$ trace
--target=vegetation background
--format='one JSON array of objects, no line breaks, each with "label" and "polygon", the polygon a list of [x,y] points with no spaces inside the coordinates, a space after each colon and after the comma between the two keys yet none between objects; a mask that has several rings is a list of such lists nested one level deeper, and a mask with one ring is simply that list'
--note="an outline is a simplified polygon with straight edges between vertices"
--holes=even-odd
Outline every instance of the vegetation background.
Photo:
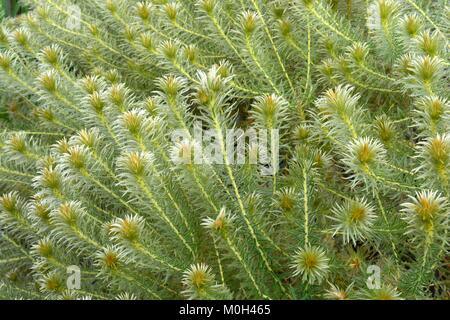
[{"label": "vegetation background", "polygon": [[[0,299],[172,299],[176,298],[203,299],[449,299],[450,121],[448,44],[450,8],[445,0],[22,0],[34,9],[26,11],[14,1],[2,2],[3,21],[0,25]],[[223,165],[174,164],[169,157],[176,155],[188,158],[197,140],[174,144],[170,136],[181,127],[192,133],[197,120],[216,133],[224,151],[227,128],[280,129],[281,160],[271,159],[282,168],[275,176],[263,176],[255,165]],[[81,269],[82,287],[69,286],[68,275],[75,265]],[[367,286],[368,277],[379,268],[379,284]]]}]

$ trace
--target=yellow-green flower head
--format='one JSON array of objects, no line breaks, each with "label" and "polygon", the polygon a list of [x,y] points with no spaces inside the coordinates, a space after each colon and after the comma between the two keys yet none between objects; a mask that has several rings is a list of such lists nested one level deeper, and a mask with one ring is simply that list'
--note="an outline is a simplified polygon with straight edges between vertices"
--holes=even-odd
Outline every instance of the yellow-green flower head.
[{"label": "yellow-green flower head", "polygon": [[201,0],[199,1],[198,2],[198,6],[202,9],[208,14],[212,14],[216,4],[216,1],[214,0]]},{"label": "yellow-green flower head", "polygon": [[259,15],[255,12],[249,11],[245,11],[242,15],[242,25],[244,32],[248,35],[252,34],[258,25]]},{"label": "yellow-green flower head", "polygon": [[12,54],[8,53],[5,53],[1,52],[0,55],[0,68],[4,69],[2,70],[8,71],[10,68],[13,61],[13,59]]},{"label": "yellow-green flower head", "polygon": [[54,93],[58,90],[59,80],[57,75],[55,71],[53,70],[49,70],[51,71],[46,71],[41,74],[38,78],[38,81],[40,85],[41,85],[43,89],[50,93]]},{"label": "yellow-green flower head", "polygon": [[145,221],[142,217],[136,216],[128,215],[124,218],[119,218],[109,227],[109,231],[113,239],[119,240],[123,240],[133,242],[139,241],[141,236]]},{"label": "yellow-green flower head", "polygon": [[118,294],[115,298],[115,300],[126,300],[124,301],[133,300],[137,300],[138,298],[132,293],[125,292]]},{"label": "yellow-green flower head", "polygon": [[297,194],[294,188],[283,188],[283,189],[277,192],[276,194],[277,198],[276,205],[284,212],[293,210],[296,203]]},{"label": "yellow-green flower head", "polygon": [[46,236],[46,238],[39,240],[36,244],[32,246],[32,250],[38,255],[45,258],[51,257],[53,254],[54,249],[54,245],[50,238]]},{"label": "yellow-green flower head", "polygon": [[185,289],[181,292],[189,299],[202,300],[204,299],[212,300],[232,299],[231,293],[225,285],[216,283],[215,278],[209,266],[204,263],[199,263],[190,265],[190,268],[183,273],[182,282]]},{"label": "yellow-green flower head", "polygon": [[344,86],[340,85],[335,88],[327,90],[323,96],[317,99],[316,104],[320,112],[325,116],[330,116],[334,114],[340,114],[352,112],[357,108],[360,95],[354,93],[354,88],[348,85]]},{"label": "yellow-green flower head", "polygon": [[214,278],[209,267],[203,263],[195,264],[190,266],[189,270],[185,271],[183,275],[183,284],[187,287],[192,287],[198,289],[204,288],[206,286],[212,283]]},{"label": "yellow-green flower head", "polygon": [[404,16],[400,22],[400,24],[402,28],[406,35],[410,37],[414,37],[418,34],[422,27],[423,23],[423,22],[419,16],[415,13],[411,14],[408,14]]},{"label": "yellow-green flower head", "polygon": [[160,47],[160,50],[163,56],[169,60],[172,61],[176,60],[178,52],[178,43],[174,42],[176,41],[169,40],[163,41]]},{"label": "yellow-green flower head", "polygon": [[436,96],[427,96],[417,99],[415,105],[415,115],[413,118],[415,125],[419,131],[419,136],[429,137],[434,135],[439,132],[450,132],[450,101],[442,97]]},{"label": "yellow-green flower head", "polygon": [[59,190],[61,186],[62,182],[62,178],[60,172],[51,167],[46,167],[48,168],[43,168],[41,172],[40,171],[40,176],[35,180],[37,185],[54,190]]},{"label": "yellow-green flower head", "polygon": [[288,107],[288,103],[281,97],[274,94],[256,97],[254,105],[253,103],[252,107],[251,114],[257,124],[262,127],[267,129],[280,128],[281,125],[286,119]]},{"label": "yellow-green flower head", "polygon": [[8,34],[9,32],[5,27],[1,26],[0,27],[0,44],[6,46],[8,43]]},{"label": "yellow-green flower head", "polygon": [[12,213],[18,209],[19,199],[18,195],[14,192],[15,193],[11,192],[11,193],[3,195],[0,198],[0,208],[9,213]]},{"label": "yellow-green flower head", "polygon": [[179,4],[175,2],[173,2],[165,4],[164,9],[168,19],[173,22],[177,19],[177,16],[180,9],[180,5]]},{"label": "yellow-green flower head", "polygon": [[152,9],[152,7],[151,3],[145,2],[139,2],[136,6],[136,12],[140,19],[141,19],[144,21],[148,21],[150,17]]},{"label": "yellow-green flower head", "polygon": [[450,213],[448,207],[448,201],[439,192],[427,190],[428,191],[423,191],[417,192],[415,196],[410,196],[410,201],[402,204],[404,208],[402,211],[403,215],[403,219],[407,222],[408,226],[407,234],[413,234],[415,238],[423,236],[430,239],[432,237],[439,231],[448,228],[448,218]]},{"label": "yellow-green flower head", "polygon": [[382,160],[386,152],[383,147],[379,142],[374,139],[368,137],[364,137],[355,140],[351,143],[349,147],[350,153],[352,157],[355,164],[364,165],[369,165],[377,161]]},{"label": "yellow-green flower head", "polygon": [[219,64],[214,65],[207,71],[209,72],[199,71],[197,72],[198,86],[196,86],[195,101],[200,105],[206,106],[214,108],[211,102],[219,103],[215,98],[219,98],[220,103],[222,94],[227,88],[227,83],[231,80],[230,71],[231,73],[231,68],[229,64],[223,61]]},{"label": "yellow-green flower head", "polygon": [[374,208],[368,203],[366,199],[362,198],[360,199],[352,200],[348,200],[343,204],[338,204],[332,209],[333,215],[329,218],[334,221],[334,234],[338,234],[342,235],[345,244],[351,241],[354,245],[358,240],[362,240],[370,236],[372,228],[377,216],[376,216]]},{"label": "yellow-green flower head", "polygon": [[56,272],[52,272],[48,274],[39,279],[40,289],[43,292],[47,292],[49,293],[54,292],[58,292],[62,290],[63,290],[64,283],[62,275]]},{"label": "yellow-green flower head", "polygon": [[120,248],[116,246],[109,246],[99,251],[95,254],[96,260],[95,264],[99,267],[104,271],[113,271],[119,269],[123,265],[127,263],[126,258],[126,253]]},{"label": "yellow-green flower head", "polygon": [[352,60],[356,62],[357,63],[363,63],[368,55],[369,51],[367,44],[363,43],[354,43],[348,50],[348,54]]},{"label": "yellow-green flower head", "polygon": [[385,115],[384,114],[375,118],[375,128],[377,131],[379,139],[385,144],[387,144],[392,141],[395,136],[396,132],[396,129],[394,125],[394,122]]},{"label": "yellow-green flower head", "polygon": [[39,199],[35,199],[30,207],[32,214],[32,216],[36,217],[42,222],[45,224],[49,224],[50,218],[50,213],[51,211],[50,206]]},{"label": "yellow-green flower head", "polygon": [[333,284],[330,284],[330,288],[328,289],[324,295],[324,298],[331,300],[348,300],[352,298],[353,291],[352,293],[353,285],[353,283],[352,283],[344,289]]},{"label": "yellow-green flower head", "polygon": [[412,54],[408,52],[400,57],[396,63],[395,65],[396,69],[400,74],[405,75],[412,75],[413,73],[413,62],[415,58],[416,57]]},{"label": "yellow-green flower head", "polygon": [[158,85],[161,89],[167,96],[167,97],[172,98],[176,97],[178,94],[182,93],[186,85],[186,81],[183,78],[172,75],[167,75],[169,76],[165,76],[158,80]]},{"label": "yellow-green flower head", "polygon": [[438,134],[419,143],[417,158],[421,159],[421,165],[415,170],[421,174],[421,177],[429,182],[438,186],[449,184],[450,170],[450,136],[449,132],[444,134]]},{"label": "yellow-green flower head", "polygon": [[82,79],[81,80],[80,82],[83,89],[89,94],[93,94],[94,92],[98,92],[101,88],[101,82],[97,76],[91,76],[89,75]]},{"label": "yellow-green flower head", "polygon": [[42,49],[38,56],[42,61],[50,66],[55,66],[59,63],[61,58],[63,54],[61,48],[57,45],[51,45]]},{"label": "yellow-green flower head", "polygon": [[192,164],[194,161],[194,155],[197,148],[199,148],[199,143],[194,140],[187,139],[180,142],[175,143],[172,147],[170,151],[170,157],[174,164]]},{"label": "yellow-green flower head", "polygon": [[52,212],[52,222],[65,225],[71,226],[75,226],[84,213],[84,211],[81,207],[80,203],[75,201],[67,202],[61,204],[58,209]]},{"label": "yellow-green flower head", "polygon": [[376,289],[369,289],[365,290],[360,294],[361,298],[361,299],[370,300],[401,300],[401,298],[400,294],[397,289],[390,285],[382,285],[380,288]]},{"label": "yellow-green flower head", "polygon": [[211,287],[215,285],[214,281],[214,277],[211,271],[210,267],[203,263],[191,265],[189,269],[183,273],[182,283],[186,289],[183,292],[186,296],[191,297],[197,297],[208,291]]},{"label": "yellow-green flower head", "polygon": [[373,184],[373,176],[375,171],[376,173],[381,167],[382,169],[385,162],[386,150],[382,144],[378,140],[371,137],[360,137],[355,139],[348,145],[346,154],[342,162],[347,168],[346,172],[349,176],[353,188],[361,182],[367,185]]},{"label": "yellow-green flower head", "polygon": [[397,16],[399,9],[399,5],[396,1],[392,0],[378,0],[373,2],[368,8],[368,13],[367,24],[369,31],[374,31],[382,29],[384,25],[388,24]]},{"label": "yellow-green flower head", "polygon": [[450,117],[450,102],[446,99],[441,97],[433,96],[428,96],[419,99],[417,104],[420,109],[426,114],[429,119],[435,121],[439,120],[443,117]]},{"label": "yellow-green flower head", "polygon": [[311,284],[315,283],[320,284],[327,274],[329,267],[329,258],[327,258],[324,250],[319,247],[312,247],[307,245],[303,248],[299,248],[296,252],[294,256],[293,262],[291,265],[291,269],[293,269],[293,276],[295,277],[300,276],[304,282]]},{"label": "yellow-green flower head", "polygon": [[235,218],[235,216],[230,214],[224,206],[219,212],[216,218],[215,219],[209,218],[207,218],[203,219],[202,226],[213,231],[219,232],[223,232],[227,230],[232,224]]},{"label": "yellow-green flower head", "polygon": [[12,37],[17,44],[25,48],[28,47],[30,38],[31,36],[29,31],[25,28],[21,27],[22,28],[19,28],[12,33]]},{"label": "yellow-green flower head", "polygon": [[443,45],[446,41],[442,39],[437,31],[433,32],[426,30],[418,35],[414,40],[415,43],[420,52],[429,56],[432,57],[439,55],[444,50]]},{"label": "yellow-green flower head", "polygon": [[445,66],[444,62],[440,57],[436,56],[432,57],[428,55],[421,55],[413,58],[411,62],[410,72],[411,74],[409,87],[419,93],[431,95],[435,89],[441,85],[441,80],[445,75]]},{"label": "yellow-green flower head", "polygon": [[152,154],[148,152],[138,152],[133,151],[127,152],[122,154],[117,161],[118,167],[123,173],[123,177],[135,177],[139,178],[147,175],[150,170],[150,166],[153,164],[154,160]]}]

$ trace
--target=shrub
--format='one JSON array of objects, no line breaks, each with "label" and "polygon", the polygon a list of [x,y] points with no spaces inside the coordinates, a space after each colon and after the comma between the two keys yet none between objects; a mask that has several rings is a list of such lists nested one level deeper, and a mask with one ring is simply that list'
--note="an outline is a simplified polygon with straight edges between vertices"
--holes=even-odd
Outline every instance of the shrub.
[{"label": "shrub", "polygon": [[[142,1],[109,0],[103,1],[29,0],[30,13],[3,22],[0,31],[1,134],[0,139],[0,292],[1,298],[189,299],[347,299],[448,298],[448,228],[450,185],[450,108],[448,98],[447,24],[448,8],[443,1],[335,0],[260,1],[256,0]],[[271,152],[267,166],[247,162],[236,165],[226,152],[230,150],[226,130],[233,129],[279,132],[267,138]],[[207,143],[196,138],[196,130],[213,133],[220,163],[211,163],[197,151]],[[260,148],[248,142],[246,156],[257,155]],[[173,134],[181,130],[189,139],[173,142]],[[81,287],[77,287],[76,270],[81,270]]]}]

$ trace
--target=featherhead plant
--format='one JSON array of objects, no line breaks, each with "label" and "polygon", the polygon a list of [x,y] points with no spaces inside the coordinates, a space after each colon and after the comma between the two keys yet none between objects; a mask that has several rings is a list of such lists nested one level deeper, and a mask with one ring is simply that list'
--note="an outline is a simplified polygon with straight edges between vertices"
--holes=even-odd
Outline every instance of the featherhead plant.
[{"label": "featherhead plant", "polygon": [[424,191],[417,193],[415,197],[411,197],[411,202],[404,203],[403,205],[404,218],[408,225],[409,229],[407,232],[413,234],[417,237],[433,238],[435,235],[439,235],[441,231],[446,231],[448,228],[448,220],[449,212],[447,200],[436,192],[430,191]]},{"label": "featherhead plant", "polygon": [[334,228],[336,234],[342,234],[344,243],[349,243],[350,239],[354,245],[356,245],[356,241],[364,239],[369,236],[373,229],[373,225],[376,218],[375,209],[370,205],[369,205],[365,199],[359,199],[357,200],[351,200],[347,201],[342,205],[338,204],[333,210],[334,216],[329,218],[336,222]]},{"label": "featherhead plant", "polygon": [[316,282],[320,283],[325,277],[328,271],[329,267],[329,258],[327,258],[325,253],[322,248],[316,247],[311,247],[307,245],[305,248],[301,248],[297,250],[294,257],[294,261],[291,266],[294,271],[293,276],[301,276],[304,281],[310,284],[312,284]]},{"label": "featherhead plant", "polygon": [[184,272],[182,281],[185,287],[184,294],[191,299],[201,300],[206,299],[225,299],[230,297],[230,294],[227,288],[222,285],[215,284],[214,277],[211,272],[210,268],[206,265],[201,263],[202,264],[192,265],[189,270]]},{"label": "featherhead plant", "polygon": [[109,229],[111,234],[114,238],[128,241],[133,242],[138,241],[141,236],[143,225],[145,222],[141,217],[133,216],[127,216],[124,218],[119,218],[111,225]]},{"label": "featherhead plant", "polygon": [[280,209],[284,211],[289,211],[293,210],[295,205],[296,199],[296,194],[295,189],[291,188],[287,188],[279,191],[277,195],[278,195],[277,202],[276,200],[276,204]]},{"label": "featherhead plant", "polygon": [[[0,23],[0,299],[419,299],[448,299],[448,225],[450,194],[450,110],[448,88],[448,9],[443,1],[411,0],[332,0],[261,1],[247,0],[163,0],[22,0],[28,11],[19,16],[4,18]],[[80,271],[80,289],[72,288],[67,281],[74,267]],[[369,286],[370,270],[379,270],[379,279]]]},{"label": "featherhead plant", "polygon": [[416,170],[421,173],[421,177],[425,179],[429,179],[429,182],[439,185],[442,184],[448,187],[450,168],[450,135],[446,133],[442,135],[438,134],[434,136],[430,136],[419,144],[417,157],[422,160],[422,164]]},{"label": "featherhead plant", "polygon": [[378,289],[369,289],[364,292],[361,297],[361,299],[370,300],[397,300],[401,299],[399,293],[396,288],[394,288],[388,285],[385,285]]},{"label": "featherhead plant", "polygon": [[417,13],[413,13],[411,14],[407,14],[401,19],[400,24],[402,27],[402,31],[404,31],[407,37],[412,38],[414,38],[419,33],[423,26],[423,22],[419,15]]},{"label": "featherhead plant", "polygon": [[202,224],[205,228],[209,229],[214,232],[225,232],[232,226],[233,220],[236,218],[228,212],[227,212],[226,208],[222,208],[219,212],[216,218],[205,218],[202,223]]},{"label": "featherhead plant", "polygon": [[333,284],[331,284],[329,289],[328,289],[324,295],[325,298],[331,300],[350,300],[352,297],[352,288],[353,284],[351,284],[347,287],[344,289],[342,289]]}]

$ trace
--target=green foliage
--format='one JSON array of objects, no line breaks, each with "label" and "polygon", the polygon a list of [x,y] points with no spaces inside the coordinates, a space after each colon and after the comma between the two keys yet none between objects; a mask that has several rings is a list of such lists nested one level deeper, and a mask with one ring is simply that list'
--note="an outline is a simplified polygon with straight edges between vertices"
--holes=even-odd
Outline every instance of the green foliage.
[{"label": "green foliage", "polygon": [[[6,299],[173,299],[178,298],[201,299],[398,299],[448,299],[448,224],[450,208],[450,107],[448,92],[448,1],[410,0],[280,0],[268,1],[250,0],[146,1],[124,0],[26,0],[31,12],[0,24],[0,297]],[[275,175],[263,175],[257,164],[234,165],[224,153],[223,164],[173,163],[173,154],[189,161],[199,142],[194,139],[197,121],[216,134],[221,152],[227,148],[226,129],[279,129],[280,158],[270,159],[281,168]],[[71,265],[81,269],[81,289],[66,286]],[[380,267],[380,287],[367,287],[368,266]],[[188,132],[191,140],[175,143],[170,139],[177,128]],[[255,153],[255,146],[249,145],[249,154]]]},{"label": "green foliage", "polygon": [[8,17],[13,17],[17,15],[26,11],[26,8],[19,3],[19,1],[15,0],[2,0],[0,3],[0,22],[3,18]]}]

